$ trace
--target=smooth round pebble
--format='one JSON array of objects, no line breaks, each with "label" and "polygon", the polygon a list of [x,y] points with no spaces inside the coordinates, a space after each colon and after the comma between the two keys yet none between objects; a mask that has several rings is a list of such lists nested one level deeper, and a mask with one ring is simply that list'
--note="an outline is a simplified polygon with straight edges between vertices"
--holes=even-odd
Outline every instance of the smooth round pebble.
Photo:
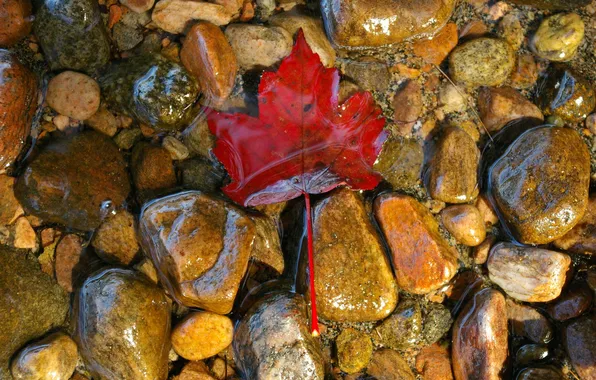
[{"label": "smooth round pebble", "polygon": [[12,375],[15,380],[68,380],[74,371],[78,361],[78,352],[76,343],[67,335],[60,333],[55,333],[43,339],[27,346],[18,353],[13,360],[11,366],[11,371]]},{"label": "smooth round pebble", "polygon": [[579,15],[574,13],[559,13],[544,19],[533,37],[531,43],[531,47],[535,54],[542,58],[554,61],[568,61],[573,58],[584,37],[584,32],[585,28],[584,23]]},{"label": "smooth round pebble", "polygon": [[483,217],[478,208],[471,205],[453,205],[442,210],[441,215],[444,226],[458,241],[467,246],[478,246],[483,242],[486,236],[486,230]]},{"label": "smooth round pebble", "polygon": [[347,373],[352,374],[358,372],[367,366],[372,356],[373,346],[371,338],[365,333],[351,328],[347,328],[340,333],[336,340],[338,363],[341,370]]},{"label": "smooth round pebble", "polygon": [[449,71],[454,81],[461,83],[469,87],[483,86],[497,86],[505,82],[513,70],[515,63],[515,55],[513,49],[505,40],[494,38],[481,37],[464,43],[455,48],[451,54],[449,62]]},{"label": "smooth round pebble", "polygon": [[91,117],[98,111],[100,103],[100,89],[96,81],[87,75],[71,71],[65,71],[50,80],[48,86],[46,100],[51,108],[60,114],[79,120],[85,120]]},{"label": "smooth round pebble", "polygon": [[189,315],[174,328],[171,339],[173,348],[179,355],[188,360],[202,360],[213,356],[222,351],[232,343],[233,335],[233,323],[228,317],[210,312],[196,312]]}]

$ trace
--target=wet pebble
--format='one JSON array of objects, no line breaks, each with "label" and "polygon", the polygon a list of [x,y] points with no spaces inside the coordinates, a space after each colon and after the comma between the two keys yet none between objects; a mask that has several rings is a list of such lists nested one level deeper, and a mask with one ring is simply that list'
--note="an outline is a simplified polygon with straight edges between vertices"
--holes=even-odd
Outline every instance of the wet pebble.
[{"label": "wet pebble", "polygon": [[538,67],[534,58],[532,54],[527,53],[525,54],[518,54],[516,61],[516,65],[510,79],[510,83],[513,88],[520,89],[528,89],[534,86],[534,85],[538,79],[539,74],[538,71]]},{"label": "wet pebble", "polygon": [[25,144],[31,128],[32,119],[36,110],[38,89],[36,76],[17,60],[8,50],[0,49],[0,171],[15,161]]},{"label": "wet pebble", "polygon": [[176,186],[177,180],[171,155],[164,147],[144,142],[142,142],[135,145],[132,154],[131,169],[133,182],[137,193],[137,198],[142,203],[154,198],[159,195],[164,193]]},{"label": "wet pebble", "polygon": [[451,315],[451,313],[448,308],[441,304],[435,303],[430,303],[425,308],[423,314],[423,328],[422,333],[425,344],[430,345],[436,343],[449,331],[453,322]]},{"label": "wet pebble", "polygon": [[518,50],[521,46],[523,42],[524,38],[524,31],[521,23],[518,17],[514,13],[509,13],[502,18],[499,22],[498,28],[500,36],[509,43],[514,50]]},{"label": "wet pebble", "polygon": [[259,25],[237,24],[229,25],[225,30],[225,36],[228,40],[234,52],[240,68],[247,70],[258,68],[262,68],[269,67],[279,62],[290,53],[293,43],[292,35],[287,31],[280,27],[268,27]]},{"label": "wet pebble", "polygon": [[69,302],[66,293],[46,274],[41,271],[37,259],[32,255],[23,251],[16,250],[0,245],[0,261],[4,267],[0,275],[0,292],[4,295],[0,299],[0,315],[4,316],[0,320],[0,377],[4,379],[10,378],[9,367],[9,362],[13,355],[29,341],[39,338],[51,329],[61,326],[65,320],[69,309]]},{"label": "wet pebble", "polygon": [[54,257],[55,263],[55,274],[57,282],[62,288],[68,292],[73,292],[77,282],[77,277],[75,273],[79,272],[79,268],[84,264],[84,260],[83,256],[84,252],[83,244],[83,240],[80,236],[73,234],[67,234],[57,244]]},{"label": "wet pebble", "polygon": [[107,262],[125,266],[134,261],[139,250],[139,246],[136,235],[136,224],[133,215],[125,210],[120,210],[108,216],[102,223],[96,231],[91,242],[91,244],[100,258]]},{"label": "wet pebble", "polygon": [[46,95],[46,100],[52,109],[61,114],[74,119],[85,120],[91,117],[98,111],[100,103],[100,90],[96,81],[86,75],[72,71],[65,71],[52,78],[49,82]]},{"label": "wet pebble", "polygon": [[465,89],[457,87],[450,83],[444,83],[439,89],[438,100],[442,110],[447,114],[457,112],[463,112],[468,106],[467,98]]},{"label": "wet pebble", "polygon": [[542,121],[544,118],[539,108],[514,89],[509,87],[484,87],[480,89],[478,97],[478,108],[481,119],[489,132],[496,132],[512,121],[523,118],[532,118]]},{"label": "wet pebble", "polygon": [[243,211],[228,203],[196,191],[189,191],[167,196],[148,204],[143,210],[140,217],[140,235],[144,251],[149,254],[158,272],[161,281],[176,300],[185,306],[196,307],[225,315],[231,311],[237,293],[247,268],[256,234],[256,229],[252,221]]},{"label": "wet pebble", "polygon": [[97,272],[86,280],[79,291],[74,309],[76,314],[77,325],[76,340],[87,368],[95,378],[110,379],[166,380],[168,372],[168,353],[170,346],[170,320],[171,304],[164,292],[143,275],[131,270],[108,268]]},{"label": "wet pebble", "polygon": [[44,53],[45,58],[52,70],[67,69],[88,72],[94,72],[107,64],[110,58],[110,45],[105,27],[101,19],[98,3],[92,0],[64,0],[59,2],[52,0],[43,0],[35,13],[34,30],[35,34]]},{"label": "wet pebble", "polygon": [[474,199],[478,194],[477,174],[480,157],[480,152],[471,136],[458,127],[447,127],[437,143],[435,151],[430,163],[427,175],[426,186],[429,193],[433,199],[449,203],[466,203]]},{"label": "wet pebble", "polygon": [[194,1],[190,2],[183,0],[162,0],[158,1],[152,12],[152,21],[160,28],[167,32],[174,34],[180,34],[186,31],[190,24],[196,20],[206,21],[218,26],[227,25],[233,20],[234,14],[220,4]]},{"label": "wet pebble", "polygon": [[90,117],[86,119],[85,123],[95,130],[108,136],[113,137],[118,131],[119,124],[117,118],[106,108],[102,106]]},{"label": "wet pebble", "polygon": [[139,13],[143,13],[149,10],[154,7],[153,6],[156,0],[123,0],[119,2],[134,12]]},{"label": "wet pebble", "polygon": [[592,304],[594,293],[585,283],[573,283],[561,295],[561,296],[546,307],[549,314],[554,320],[561,321],[565,321],[577,317],[588,310]]},{"label": "wet pebble", "polygon": [[416,378],[405,359],[396,351],[387,348],[383,348],[374,352],[373,356],[367,370],[368,375],[370,375],[379,380],[415,380]]},{"label": "wet pebble", "polygon": [[579,15],[575,13],[558,13],[548,17],[543,20],[531,40],[531,47],[535,54],[542,58],[554,61],[569,61],[574,57],[578,48],[583,41],[585,28],[584,23]]},{"label": "wet pebble", "polygon": [[302,296],[295,294],[279,293],[266,296],[256,303],[238,323],[234,337],[233,346],[239,369],[243,376],[248,379],[274,379],[283,377],[308,380],[322,380],[325,376],[325,362],[319,343],[310,333],[306,304]]},{"label": "wet pebble", "polygon": [[469,205],[454,205],[446,208],[441,211],[441,215],[442,221],[446,229],[461,243],[468,246],[477,246],[483,242],[486,236],[486,230],[483,218],[479,211],[475,206]]},{"label": "wet pebble", "polygon": [[193,105],[199,95],[199,86],[193,77],[180,65],[157,55],[142,55],[131,58],[112,62],[103,72],[98,81],[103,95],[108,104],[114,110],[135,118],[140,122],[159,129],[172,130],[177,130],[187,125],[193,115]]},{"label": "wet pebble", "polygon": [[341,370],[349,374],[357,373],[367,366],[372,356],[373,346],[370,336],[363,332],[350,328],[342,330],[342,331],[335,341],[337,351],[338,365]]},{"label": "wet pebble", "polygon": [[123,129],[115,136],[114,141],[119,148],[124,150],[128,150],[132,148],[142,137],[142,131],[138,128],[132,128],[130,129]]},{"label": "wet pebble", "polygon": [[0,175],[0,226],[6,225],[12,222],[18,214],[20,209],[20,205],[14,195],[14,187],[15,179],[6,175]]},{"label": "wet pebble", "polygon": [[524,247],[508,243],[500,243],[492,247],[487,264],[490,279],[502,288],[510,296],[518,300],[526,302],[548,302],[558,297],[565,283],[567,272],[571,263],[570,257],[566,254],[540,248]]},{"label": "wet pebble", "polygon": [[544,359],[549,355],[549,351],[547,346],[543,345],[533,344],[528,344],[521,347],[516,353],[515,358],[516,364],[520,366],[524,366],[533,362],[538,362]]},{"label": "wet pebble", "polygon": [[86,231],[96,228],[111,209],[122,204],[128,195],[130,187],[124,160],[115,144],[108,137],[93,131],[84,131],[70,136],[54,139],[42,149],[34,160],[30,162],[18,179],[15,188],[15,194],[26,211],[47,221]]},{"label": "wet pebble", "polygon": [[188,189],[199,190],[208,193],[216,193],[222,185],[225,175],[224,169],[215,163],[202,157],[194,157],[183,162],[181,166],[182,183],[184,187]]},{"label": "wet pebble", "polygon": [[29,344],[18,353],[12,361],[11,368],[12,377],[16,380],[66,380],[70,378],[74,371],[78,361],[78,352],[76,343],[67,335],[60,333],[54,333],[39,341]]},{"label": "wet pebble", "polygon": [[418,82],[414,80],[407,80],[396,93],[392,102],[394,113],[393,120],[398,124],[399,128],[403,135],[409,135],[412,128],[423,112],[424,106],[422,94],[422,89]]},{"label": "wet pebble", "polygon": [[374,169],[381,174],[386,181],[390,183],[394,190],[412,188],[419,182],[424,156],[422,147],[416,140],[391,137],[385,141],[382,151],[374,165]]},{"label": "wet pebble", "polygon": [[179,140],[172,136],[165,136],[162,142],[162,145],[170,154],[173,160],[183,160],[187,158],[190,154],[188,148]]},{"label": "wet pebble", "polygon": [[382,322],[371,334],[376,344],[393,349],[401,351],[405,351],[419,344],[422,334],[422,314],[420,306],[415,300],[401,300],[393,314]]},{"label": "wet pebble", "polygon": [[397,286],[389,263],[384,253],[381,241],[366,212],[364,203],[358,194],[347,189],[339,189],[315,205],[313,225],[314,240],[313,245],[314,249],[315,283],[318,313],[324,318],[336,321],[346,321],[355,322],[380,320],[389,315],[397,304]]},{"label": "wet pebble", "polygon": [[498,86],[506,81],[513,70],[515,62],[515,56],[512,48],[505,40],[493,38],[482,37],[468,41],[458,46],[453,50],[449,59],[449,71],[454,81],[459,82],[469,87],[483,86]]},{"label": "wet pebble", "polygon": [[366,58],[361,60],[343,60],[343,66],[342,73],[356,83],[363,90],[385,92],[388,88],[391,79],[391,75],[385,62],[370,58]]},{"label": "wet pebble", "polygon": [[491,194],[500,213],[501,221],[505,222],[508,229],[519,242],[527,244],[542,244],[550,242],[564,235],[579,222],[587,207],[590,170],[589,155],[588,149],[578,134],[573,129],[556,127],[542,127],[529,130],[516,139],[503,156],[498,159],[492,167],[489,176]]},{"label": "wet pebble", "polygon": [[596,341],[593,336],[596,336],[596,319],[593,315],[581,318],[573,321],[564,328],[563,333],[563,344],[571,360],[571,364],[581,379],[591,379],[596,378]]},{"label": "wet pebble", "polygon": [[554,331],[552,326],[548,319],[534,308],[527,305],[517,303],[509,298],[507,301],[507,313],[509,321],[511,325],[511,331],[514,335],[527,338],[536,343],[548,343],[554,336]]},{"label": "wet pebble", "polygon": [[508,357],[508,329],[505,298],[499,291],[488,288],[475,294],[460,313],[454,325],[452,353],[453,371],[456,379],[467,379],[478,378],[495,380],[500,379]]},{"label": "wet pebble", "polygon": [[447,242],[439,232],[439,227],[437,222],[426,208],[412,197],[390,193],[382,195],[375,200],[374,209],[375,217],[384,235],[389,246],[399,287],[408,292],[419,294],[425,294],[446,284],[457,272],[457,262],[458,254]]},{"label": "wet pebble", "polygon": [[423,380],[453,380],[450,355],[448,347],[438,344],[434,344],[423,348],[416,357],[415,368],[421,376]]},{"label": "wet pebble", "polygon": [[2,25],[2,30],[0,30],[0,47],[8,47],[18,42],[30,33],[32,26],[32,5],[30,0],[2,0],[0,3],[0,25]]},{"label": "wet pebble", "polygon": [[323,0],[321,6],[325,27],[332,42],[341,47],[354,48],[379,46],[398,43],[416,36],[421,37],[432,35],[441,29],[449,18],[456,3],[452,1],[420,0],[388,3],[382,0],[352,0],[345,2],[338,0]]},{"label": "wet pebble", "polygon": [[222,351],[232,343],[234,329],[232,321],[228,317],[209,312],[193,312],[186,317],[173,328],[172,335],[172,345],[177,354],[188,360],[202,360],[213,356]]},{"label": "wet pebble", "polygon": [[185,68],[198,80],[202,93],[206,98],[207,104],[220,104],[231,94],[238,69],[236,57],[232,48],[220,28],[213,24],[206,22],[201,22],[194,25],[187,34],[180,52],[180,58]]},{"label": "wet pebble", "polygon": [[563,380],[565,379],[560,371],[553,368],[547,368],[527,368],[520,372],[516,380]]},{"label": "wet pebble", "polygon": [[458,36],[457,25],[453,23],[449,23],[430,39],[422,39],[414,41],[412,44],[413,53],[417,56],[421,58],[427,63],[435,65],[440,65],[458,43]]}]

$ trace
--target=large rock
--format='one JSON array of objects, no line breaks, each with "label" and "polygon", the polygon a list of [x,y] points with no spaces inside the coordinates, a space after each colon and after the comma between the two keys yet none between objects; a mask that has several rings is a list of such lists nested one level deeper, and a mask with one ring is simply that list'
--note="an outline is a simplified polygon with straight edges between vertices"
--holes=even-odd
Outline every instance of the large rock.
[{"label": "large rock", "polygon": [[500,211],[500,217],[517,240],[525,244],[543,244],[548,243],[564,235],[580,221],[587,209],[590,171],[590,159],[588,149],[578,134],[573,129],[556,127],[540,127],[528,131],[521,135],[495,163],[492,167],[489,176],[489,185],[496,205]]},{"label": "large rock", "polygon": [[96,273],[87,279],[79,291],[75,309],[77,324],[76,338],[83,358],[88,369],[95,378],[114,380],[166,380],[168,372],[168,355],[170,348],[170,320],[171,304],[163,291],[142,274],[129,270],[109,268]]},{"label": "large rock", "polygon": [[508,356],[508,329],[505,297],[498,291],[491,289],[484,289],[474,295],[473,299],[469,301],[459,315],[454,324],[452,354],[453,372],[457,380],[472,379],[499,380],[505,378],[503,374]]},{"label": "large rock", "polygon": [[11,379],[8,367],[10,358],[27,342],[40,337],[51,329],[60,326],[65,320],[69,307],[68,297],[64,291],[46,274],[41,271],[39,264],[34,256],[23,251],[14,250],[0,245],[0,259],[3,269],[0,275],[0,315],[3,315],[0,319],[0,379]]},{"label": "large rock", "polygon": [[238,290],[247,268],[256,234],[256,229],[251,219],[241,210],[222,200],[211,197],[197,191],[189,191],[168,196],[149,203],[143,210],[140,219],[140,226],[142,245],[151,258],[159,273],[161,282],[168,288],[169,292],[178,302],[190,307],[197,307],[225,315],[231,311]]},{"label": "large rock", "polygon": [[31,122],[37,106],[37,97],[38,91],[36,76],[24,66],[7,50],[0,49],[0,171],[14,162],[25,144],[31,128]]},{"label": "large rock", "polygon": [[417,294],[424,294],[437,289],[445,284],[456,274],[458,267],[458,252],[451,247],[439,231],[439,225],[427,209],[413,198],[408,196],[390,193],[382,195],[375,200],[374,209],[375,216],[390,248],[395,271],[399,287],[405,291]]},{"label": "large rock", "polygon": [[357,194],[347,189],[339,189],[315,206],[313,224],[314,244],[315,285],[318,311],[322,317],[330,320],[355,322],[380,320],[388,316],[397,305],[397,286],[389,263],[385,255],[382,244],[366,212],[363,202]]},{"label": "large rock", "polygon": [[301,295],[280,293],[266,296],[253,306],[241,320],[237,326],[234,337],[233,346],[238,366],[245,379],[261,379],[266,380],[280,379],[323,380],[325,376],[325,366],[323,354],[317,340],[311,335],[309,325],[306,303]]},{"label": "large rock", "polygon": [[534,53],[541,58],[553,61],[569,61],[573,59],[584,38],[585,26],[581,16],[575,13],[557,13],[544,19],[536,31],[531,41],[531,47]]},{"label": "large rock", "polygon": [[111,63],[104,71],[99,80],[102,94],[113,109],[135,118],[140,122],[159,129],[176,130],[188,125],[193,115],[193,105],[199,94],[199,87],[195,79],[180,65],[157,55],[143,55]]},{"label": "large rock", "polygon": [[564,328],[563,339],[563,343],[571,360],[573,367],[581,379],[592,379],[596,378],[596,339],[593,338],[596,336],[596,318],[592,315],[578,319],[576,319]]},{"label": "large rock", "polygon": [[554,245],[558,248],[574,253],[591,255],[596,254],[596,196],[592,196],[589,200],[587,210],[582,218],[570,231],[560,238],[554,241]]},{"label": "large rock", "polygon": [[124,202],[130,190],[130,186],[124,160],[115,144],[105,135],[92,131],[87,131],[51,141],[26,168],[18,179],[15,188],[15,193],[24,209],[29,213],[39,217],[45,221],[57,223],[70,227],[86,231],[98,227],[104,217],[108,215],[111,209],[120,205]]},{"label": "large rock", "polygon": [[2,25],[2,30],[0,30],[0,47],[6,47],[15,44],[25,37],[30,33],[32,26],[32,5],[30,0],[2,0],[0,3],[0,25]]},{"label": "large rock", "polygon": [[453,0],[418,0],[414,1],[396,0],[388,2],[383,0],[322,0],[321,7],[326,29],[330,39],[336,46],[351,48],[380,46],[397,43],[416,37],[430,37],[444,26],[452,14],[455,4]]},{"label": "large rock", "polygon": [[466,203],[474,199],[478,194],[478,184],[477,175],[480,153],[473,138],[461,129],[454,127],[449,127],[443,133],[437,145],[436,150],[431,160],[426,183],[428,191],[432,198],[448,203]]},{"label": "large rock", "polygon": [[92,0],[43,0],[35,13],[34,32],[38,39],[46,60],[52,70],[69,69],[80,71],[92,72],[107,64],[110,58],[110,45],[104,23],[101,19],[98,3]]},{"label": "large rock", "polygon": [[511,243],[500,243],[492,247],[487,264],[490,279],[504,290],[510,296],[518,300],[526,302],[547,302],[557,298],[560,294],[566,279],[566,274],[571,263],[570,257],[566,254],[544,249],[519,246]]}]

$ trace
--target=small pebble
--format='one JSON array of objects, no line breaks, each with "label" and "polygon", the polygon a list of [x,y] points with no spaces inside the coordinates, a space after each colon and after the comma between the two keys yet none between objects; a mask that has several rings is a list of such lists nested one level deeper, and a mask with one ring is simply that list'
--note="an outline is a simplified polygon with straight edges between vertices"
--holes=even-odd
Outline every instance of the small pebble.
[{"label": "small pebble", "polygon": [[579,316],[590,308],[594,295],[591,289],[584,283],[574,283],[567,288],[559,298],[558,298],[552,303],[548,305],[547,310],[550,316],[555,320],[562,322]]},{"label": "small pebble", "polygon": [[542,58],[554,61],[569,61],[574,57],[584,37],[584,23],[579,15],[574,13],[559,13],[548,17],[543,20],[531,41],[531,47],[535,54]]},{"label": "small pebble", "polygon": [[118,129],[118,122],[115,116],[108,110],[104,107],[100,107],[98,111],[94,115],[87,119],[85,123],[95,130],[108,136],[113,137],[117,133]]},{"label": "small pebble", "polygon": [[183,160],[189,157],[189,149],[179,140],[172,136],[165,136],[162,142],[162,146],[171,154],[173,160]]},{"label": "small pebble", "polygon": [[50,80],[47,90],[46,99],[50,107],[60,114],[79,120],[85,120],[93,116],[98,110],[100,103],[100,88],[96,81],[88,76],[74,71],[65,71]]},{"label": "small pebble", "polygon": [[39,341],[28,345],[18,353],[12,361],[11,368],[12,375],[15,380],[66,380],[70,378],[74,371],[78,361],[78,351],[76,343],[67,335],[60,333],[54,333]]},{"label": "small pebble", "polygon": [[188,316],[175,327],[172,332],[172,345],[174,349],[179,355],[188,360],[202,360],[213,356],[228,347],[232,342],[234,327],[232,322],[228,317],[210,312],[194,312]]},{"label": "small pebble", "polygon": [[134,261],[139,250],[139,244],[137,240],[136,230],[134,218],[132,214],[125,210],[120,210],[113,214],[108,216],[99,227],[93,237],[91,244],[100,258],[107,262],[125,266]]},{"label": "small pebble", "polygon": [[486,231],[484,222],[480,211],[475,207],[471,205],[455,205],[445,208],[441,213],[442,221],[448,231],[461,243],[468,246],[478,246],[483,242],[486,236]]},{"label": "small pebble", "polygon": [[473,258],[475,263],[479,265],[483,265],[487,260],[490,250],[496,239],[494,235],[488,235],[485,239],[480,245],[476,246],[473,252]]},{"label": "small pebble", "polygon": [[341,370],[349,374],[357,373],[367,366],[372,356],[373,346],[370,336],[363,332],[350,328],[342,330],[336,341],[338,364]]},{"label": "small pebble", "polygon": [[15,248],[37,250],[38,246],[38,243],[36,234],[27,218],[23,217],[19,217],[15,223],[15,238],[13,244]]},{"label": "small pebble", "polygon": [[63,131],[67,130],[70,126],[70,120],[68,116],[62,115],[58,115],[54,117],[53,117],[52,121],[58,130]]}]

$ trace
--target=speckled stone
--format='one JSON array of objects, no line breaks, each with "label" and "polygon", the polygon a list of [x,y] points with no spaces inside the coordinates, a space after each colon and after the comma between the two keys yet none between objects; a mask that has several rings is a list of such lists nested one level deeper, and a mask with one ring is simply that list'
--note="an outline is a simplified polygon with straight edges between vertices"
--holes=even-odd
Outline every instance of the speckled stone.
[{"label": "speckled stone", "polygon": [[385,347],[402,351],[415,347],[420,341],[422,333],[422,315],[420,305],[414,300],[402,300],[397,307],[394,313],[388,318],[383,321],[372,333],[373,339],[376,343]]},{"label": "speckled stone", "polygon": [[552,127],[540,127],[529,130],[516,139],[492,167],[489,176],[491,194],[500,213],[501,221],[505,223],[511,233],[523,244],[543,244],[548,243],[564,235],[580,221],[587,208],[590,170],[590,162],[588,149],[576,131],[570,128]]},{"label": "speckled stone", "polygon": [[67,69],[89,72],[93,72],[107,64],[110,58],[110,46],[107,34],[99,11],[98,2],[91,0],[44,0],[35,14],[34,31],[44,52],[46,59],[52,70]]},{"label": "speckled stone", "polygon": [[456,47],[452,52],[449,61],[449,71],[454,81],[459,82],[469,87],[482,86],[496,86],[501,84],[506,81],[513,70],[515,63],[515,55],[512,48],[506,41],[501,39],[481,37],[466,42]]},{"label": "speckled stone", "polygon": [[197,82],[182,66],[157,55],[144,55],[112,63],[105,69],[99,79],[102,94],[113,109],[132,117],[155,128],[169,130],[176,130],[186,126],[192,117],[193,105],[199,94],[199,88]]},{"label": "speckled stone", "polygon": [[257,302],[246,314],[238,324],[234,335],[233,346],[239,369],[245,379],[284,379],[323,380],[325,376],[325,363],[319,342],[310,334],[306,303],[303,297],[296,294],[278,293],[266,296]]}]

